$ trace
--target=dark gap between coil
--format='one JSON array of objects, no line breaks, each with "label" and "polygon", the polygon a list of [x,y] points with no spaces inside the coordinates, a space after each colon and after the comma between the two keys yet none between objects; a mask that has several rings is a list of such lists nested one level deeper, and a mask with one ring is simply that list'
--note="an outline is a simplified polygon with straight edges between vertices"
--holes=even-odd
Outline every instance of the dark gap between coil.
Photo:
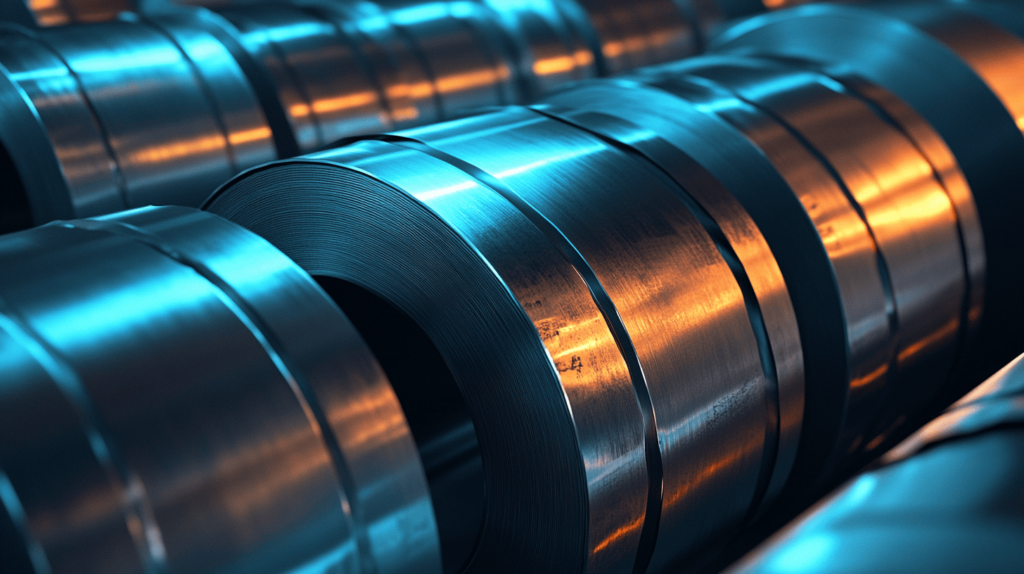
[{"label": "dark gap between coil", "polygon": [[453,376],[440,353],[420,326],[410,317],[372,292],[347,281],[327,276],[313,277],[349,318],[373,353],[387,376],[399,400],[418,448],[428,482],[441,540],[443,573],[451,574],[461,571],[473,553],[480,533],[484,515],[485,492],[481,454],[471,417]]},{"label": "dark gap between coil", "polygon": [[26,229],[32,227],[32,217],[26,190],[13,160],[5,146],[0,143],[0,233],[6,233]]}]

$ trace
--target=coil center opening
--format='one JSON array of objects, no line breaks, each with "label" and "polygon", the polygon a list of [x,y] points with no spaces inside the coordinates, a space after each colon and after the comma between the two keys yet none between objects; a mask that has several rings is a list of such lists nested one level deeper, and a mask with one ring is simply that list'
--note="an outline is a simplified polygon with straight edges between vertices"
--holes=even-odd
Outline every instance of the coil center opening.
[{"label": "coil center opening", "polygon": [[13,160],[5,146],[0,143],[0,234],[32,228],[32,218],[26,190]]},{"label": "coil center opening", "polygon": [[373,353],[390,381],[404,412],[423,463],[437,521],[442,550],[443,571],[448,574],[461,571],[474,551],[484,516],[485,491],[481,456],[475,428],[468,409],[455,380],[440,353],[424,331],[411,317],[370,291],[347,281],[327,276],[313,277],[349,318]]}]

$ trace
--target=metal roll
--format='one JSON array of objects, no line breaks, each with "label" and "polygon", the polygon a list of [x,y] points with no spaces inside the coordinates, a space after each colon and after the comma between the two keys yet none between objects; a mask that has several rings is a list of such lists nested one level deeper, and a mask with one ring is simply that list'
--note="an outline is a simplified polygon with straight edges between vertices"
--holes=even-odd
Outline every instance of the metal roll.
[{"label": "metal roll", "polygon": [[682,151],[651,134],[637,142],[634,126],[612,117],[546,108],[519,108],[378,138],[250,172],[224,187],[207,208],[267,237],[315,276],[337,277],[374,293],[413,317],[436,345],[463,393],[479,437],[488,507],[469,571],[644,571],[665,528],[664,555],[698,554],[701,543],[738,526],[770,484],[779,452],[789,453],[799,423],[802,370],[796,325],[781,276],[760,234],[718,183]]},{"label": "metal roll", "polygon": [[508,33],[524,98],[531,100],[544,93],[571,82],[602,75],[606,73],[597,35],[585,13],[577,3],[569,1],[551,0],[536,2],[506,2],[498,0],[485,0],[486,5],[494,12]]},{"label": "metal roll", "polygon": [[46,1],[30,0],[4,0],[0,5],[0,21],[16,23],[24,26],[41,28],[78,23],[107,21],[115,19],[120,12],[133,11],[137,4],[132,0],[50,0]]},{"label": "metal roll", "polygon": [[137,206],[172,203],[198,205],[220,182],[241,170],[274,158],[270,129],[242,72],[222,45],[203,31],[169,22],[161,24],[125,21],[36,32],[7,26],[0,34],[0,87],[4,121],[0,125],[0,141],[7,157],[5,178],[12,183],[4,193],[15,208],[5,210],[4,232],[59,218],[94,215]]},{"label": "metal roll", "polygon": [[[714,57],[672,67],[668,75],[692,74],[718,82],[732,91],[738,103],[713,106],[763,148],[791,184],[813,218],[832,257],[843,295],[850,352],[848,421],[832,456],[848,458],[854,451],[872,452],[913,423],[915,414],[927,409],[942,386],[933,383],[945,377],[968,337],[972,320],[980,315],[984,260],[979,228],[969,190],[947,190],[928,157],[898,128],[879,116],[871,106],[825,76],[756,59]],[[947,174],[957,175],[956,164],[941,166]]]},{"label": "metal roll", "polygon": [[[716,41],[717,50],[746,52],[810,62],[830,73],[832,69],[855,75],[877,85],[901,99],[930,124],[948,146],[960,166],[975,199],[983,233],[986,259],[985,308],[974,352],[966,368],[965,381],[979,381],[1018,352],[1024,341],[1015,326],[1024,320],[1024,306],[1020,306],[1016,287],[1024,279],[1016,262],[1016,214],[1024,212],[1024,196],[1013,191],[1024,185],[1024,139],[1011,114],[967,59],[923,29],[873,9],[836,6],[807,6],[754,18],[732,28]],[[1011,54],[1017,49],[1016,42],[1000,44]],[[966,28],[976,26],[977,19],[963,19]],[[992,41],[1008,38],[1007,33],[993,34]],[[935,6],[931,9],[940,14],[948,8]]]},{"label": "metal roll", "polygon": [[1020,501],[1019,487],[1024,471],[1022,422],[1024,418],[1024,357],[1020,357],[884,457],[884,465],[859,476],[731,568],[729,572],[870,572],[885,571],[918,572],[1005,572],[1020,568],[1019,543],[1024,533],[1024,506]]},{"label": "metal roll", "polygon": [[6,271],[0,284],[0,337],[4,351],[0,364],[5,383],[0,390],[0,513],[18,538],[4,540],[5,553],[15,547],[36,572],[115,572],[284,571],[335,568],[346,572],[440,572],[437,535],[423,471],[400,406],[379,366],[342,313],[305,273],[265,241],[219,218],[189,208],[146,208],[99,219],[58,222],[2,238],[0,258]]},{"label": "metal roll", "polygon": [[[734,254],[749,280],[775,361],[779,411],[775,445],[767,443],[760,480],[742,518],[749,518],[775,500],[790,475],[804,421],[804,356],[796,320],[807,319],[790,301],[791,293],[795,300],[803,286],[792,292],[781,277],[790,261],[765,257],[769,243],[734,196],[775,192],[772,211],[784,221],[789,234],[793,235],[792,216],[803,214],[788,188],[772,173],[755,148],[733,133],[729,133],[687,102],[662,91],[631,82],[603,80],[546,98],[545,102],[572,111],[558,113],[558,117],[589,130],[649,159],[671,176],[700,207],[696,210],[714,222],[724,249]],[[714,482],[687,487],[684,494],[670,503],[677,507],[666,513],[658,538],[663,541],[655,555],[652,567],[655,571],[687,551],[678,541],[692,539],[691,525],[680,523],[681,517],[721,511],[721,498],[734,496],[737,491],[724,469],[731,466],[724,461],[706,463],[689,453],[695,463],[722,467]],[[672,488],[666,482],[666,492],[679,491],[679,484]],[[550,107],[539,107],[547,113],[554,113]],[[736,164],[744,164],[744,170],[734,170]],[[814,278],[807,283],[817,288]],[[740,521],[738,513],[729,519]],[[812,351],[820,349],[811,342]]]},{"label": "metal roll", "polygon": [[[807,485],[821,476],[843,428],[850,424],[849,365],[847,322],[849,301],[843,297],[851,271],[844,277],[844,268],[836,270],[815,224],[791,188],[764,154],[785,150],[786,141],[774,142],[765,152],[728,123],[702,110],[704,106],[726,106],[735,103],[729,94],[697,84],[678,74],[666,74],[660,79],[654,73],[633,75],[624,80],[601,82],[549,97],[547,101],[588,109],[603,110],[626,118],[653,131],[693,157],[727,188],[748,213],[766,239],[785,279],[799,327],[806,384],[803,394],[802,430],[799,434],[799,452],[792,475],[780,474],[792,484]],[[779,471],[793,467],[793,458],[779,458]],[[765,500],[774,500],[782,483],[776,481]]]}]

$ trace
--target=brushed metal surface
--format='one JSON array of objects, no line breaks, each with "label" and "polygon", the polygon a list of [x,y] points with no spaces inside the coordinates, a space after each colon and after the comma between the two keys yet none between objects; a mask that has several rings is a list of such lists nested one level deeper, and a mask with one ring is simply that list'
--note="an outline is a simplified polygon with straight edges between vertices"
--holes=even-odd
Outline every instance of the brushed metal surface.
[{"label": "brushed metal surface", "polygon": [[422,468],[399,405],[380,368],[345,318],[308,276],[266,242],[219,218],[187,208],[145,208],[101,219],[58,222],[2,238],[0,254],[6,272],[0,284],[0,331],[4,340],[0,464],[3,469],[3,505],[9,518],[20,525],[37,572],[111,572],[282,571],[319,565],[348,571],[417,572],[441,570],[436,532]]},{"label": "brushed metal surface", "polygon": [[[750,221],[694,162],[686,172],[700,188],[691,196],[651,160],[612,141],[552,115],[551,109],[514,109],[381,137],[249,172],[221,190],[207,207],[270,239],[312,274],[336,277],[365,287],[409,314],[434,341],[463,392],[480,440],[488,497],[485,521],[469,568],[473,571],[513,571],[532,568],[598,571],[644,571],[661,527],[667,531],[666,555],[697,553],[701,545],[734,528],[748,515],[770,481],[778,448],[791,454],[799,426],[801,367],[795,323],[778,267]],[[512,478],[539,464],[552,476],[542,482]],[[785,444],[778,447],[780,387],[785,389]],[[660,147],[671,158],[692,162],[680,149]],[[574,494],[554,506],[561,487]],[[476,367],[483,356],[491,367]]]},{"label": "brushed metal surface", "polygon": [[173,23],[113,22],[38,32],[7,26],[0,41],[0,60],[5,68],[4,99],[7,115],[24,128],[34,120],[35,126],[22,132],[13,126],[0,136],[21,181],[36,224],[60,217],[86,216],[150,204],[179,203],[197,205],[232,173],[274,158],[270,131],[248,84],[229,53],[210,35]]},{"label": "brushed metal surface", "polygon": [[[969,61],[924,29],[874,9],[843,6],[807,6],[757,17],[731,28],[714,42],[717,50],[742,51],[812,63],[830,72],[850,73],[877,85],[904,101],[932,126],[954,155],[971,189],[984,238],[986,266],[985,307],[970,360],[963,368],[965,385],[946,395],[951,400],[988,376],[1016,354],[1024,341],[1015,326],[1024,320],[1024,309],[1015,303],[1017,288],[1023,278],[1016,261],[1016,223],[1010,214],[1021,213],[1024,197],[1013,191],[1024,186],[1024,166],[1017,160],[1024,152],[1024,139],[1010,112]],[[1009,37],[1004,34],[992,34],[991,41]],[[1015,51],[1016,40],[1005,49]]]}]

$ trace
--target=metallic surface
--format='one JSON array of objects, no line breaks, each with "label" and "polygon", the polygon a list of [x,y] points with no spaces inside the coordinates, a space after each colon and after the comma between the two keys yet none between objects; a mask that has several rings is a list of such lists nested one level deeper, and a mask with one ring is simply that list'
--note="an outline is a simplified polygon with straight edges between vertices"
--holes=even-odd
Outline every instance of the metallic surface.
[{"label": "metallic surface", "polygon": [[[794,316],[778,269],[756,227],[714,179],[671,141],[612,116],[544,107],[515,109],[388,136],[251,172],[221,190],[207,207],[267,237],[313,274],[332,276],[364,286],[409,314],[434,341],[463,392],[480,440],[488,496],[486,517],[470,568],[475,571],[568,570],[644,572],[662,528],[668,541],[661,555],[700,554],[700,545],[741,524],[771,482],[780,450],[783,481],[798,434],[802,396],[802,365]],[[537,483],[513,479],[524,468],[536,468],[535,455],[552,478]],[[550,503],[565,486],[576,492],[573,506]],[[489,359],[486,372],[473,365],[482,357]],[[506,421],[523,419],[538,422],[520,426]]]},{"label": "metallic surface", "polygon": [[31,27],[48,27],[87,22],[101,22],[115,19],[120,12],[136,10],[137,4],[134,0],[3,0],[0,4],[0,21],[11,22]]},{"label": "metallic surface", "polygon": [[1019,490],[1024,471],[1022,417],[1024,413],[1024,357],[1020,357],[938,418],[885,456],[886,465],[861,475],[732,568],[729,572],[864,572],[887,571],[940,573],[951,572],[1010,572],[1020,567],[1020,541],[1024,533],[1024,507]]},{"label": "metallic surface", "polygon": [[137,22],[113,22],[35,33],[11,26],[0,31],[0,63],[4,77],[0,85],[5,120],[0,128],[0,142],[10,156],[33,222],[40,223],[56,218],[100,214],[130,207],[166,203],[199,204],[218,184],[237,171],[274,158],[270,131],[247,82],[228,52],[210,34],[171,22],[156,24]]},{"label": "metallic surface", "polygon": [[0,388],[0,507],[20,536],[3,541],[5,557],[18,545],[36,572],[241,572],[336,568],[348,572],[426,572],[440,570],[436,531],[423,472],[400,407],[381,370],[346,319],[307,275],[263,240],[218,218],[186,208],[147,208],[102,219],[59,222],[4,237],[0,244],[0,349],[5,382]]},{"label": "metallic surface", "polygon": [[[830,253],[843,297],[850,351],[849,402],[844,432],[832,458],[878,448],[900,423],[913,417],[939,389],[932,383],[947,372],[967,336],[968,317],[973,313],[964,303],[980,299],[971,295],[972,285],[965,272],[964,260],[985,255],[979,250],[967,253],[961,237],[981,235],[976,221],[960,221],[954,200],[936,177],[936,170],[902,133],[828,77],[755,59],[717,57],[671,67],[665,74],[692,74],[713,80],[732,90],[740,105],[714,107],[762,147],[791,184],[817,226]],[[965,201],[973,214],[969,192]]]},{"label": "metallic surface", "polygon": [[[723,157],[736,150],[724,145],[709,152],[701,132],[703,114],[686,103],[659,91],[623,82],[600,82],[553,96],[546,101],[564,108],[566,112],[554,112],[560,108],[542,107],[538,109],[599,135],[623,148],[646,158],[675,180],[682,189],[681,199],[699,204],[692,207],[724,256],[744,271],[737,281],[749,283],[748,312],[758,334],[762,362],[770,352],[770,365],[762,365],[776,387],[778,416],[765,443],[766,454],[762,457],[759,481],[747,509],[748,514],[773,501],[789,476],[799,440],[804,406],[803,359],[797,326],[787,287],[773,257],[764,257],[770,250],[760,231],[722,182],[728,182],[742,189],[745,182],[722,171]],[[691,526],[682,524],[677,517],[700,514],[700,503],[713,504],[726,491],[734,493],[739,489],[729,485],[724,467],[716,474],[715,485],[687,488],[687,494],[668,506],[658,537],[672,542],[662,544],[656,564],[685,552],[674,541],[692,537]],[[721,181],[705,165],[725,176]],[[700,460],[699,456],[689,455],[694,462]]]},{"label": "metallic surface", "polygon": [[[957,160],[973,195],[984,238],[986,260],[985,307],[972,360],[961,368],[966,385],[946,393],[936,405],[950,401],[1005,363],[1024,346],[1024,337],[1016,327],[1024,320],[1024,308],[1018,304],[1018,287],[1024,278],[1019,265],[1015,216],[1024,210],[1024,195],[1017,192],[1024,184],[1024,140],[1014,118],[969,61],[924,30],[873,9],[835,6],[808,6],[763,16],[738,24],[715,41],[716,49],[792,59],[822,68],[828,75],[853,75],[875,84],[901,99],[934,128]],[[1017,42],[1006,34],[992,34],[990,40],[1009,39],[1002,46],[1012,54]],[[965,18],[964,24],[972,27],[977,18]],[[935,7],[936,14],[950,8]]]}]

